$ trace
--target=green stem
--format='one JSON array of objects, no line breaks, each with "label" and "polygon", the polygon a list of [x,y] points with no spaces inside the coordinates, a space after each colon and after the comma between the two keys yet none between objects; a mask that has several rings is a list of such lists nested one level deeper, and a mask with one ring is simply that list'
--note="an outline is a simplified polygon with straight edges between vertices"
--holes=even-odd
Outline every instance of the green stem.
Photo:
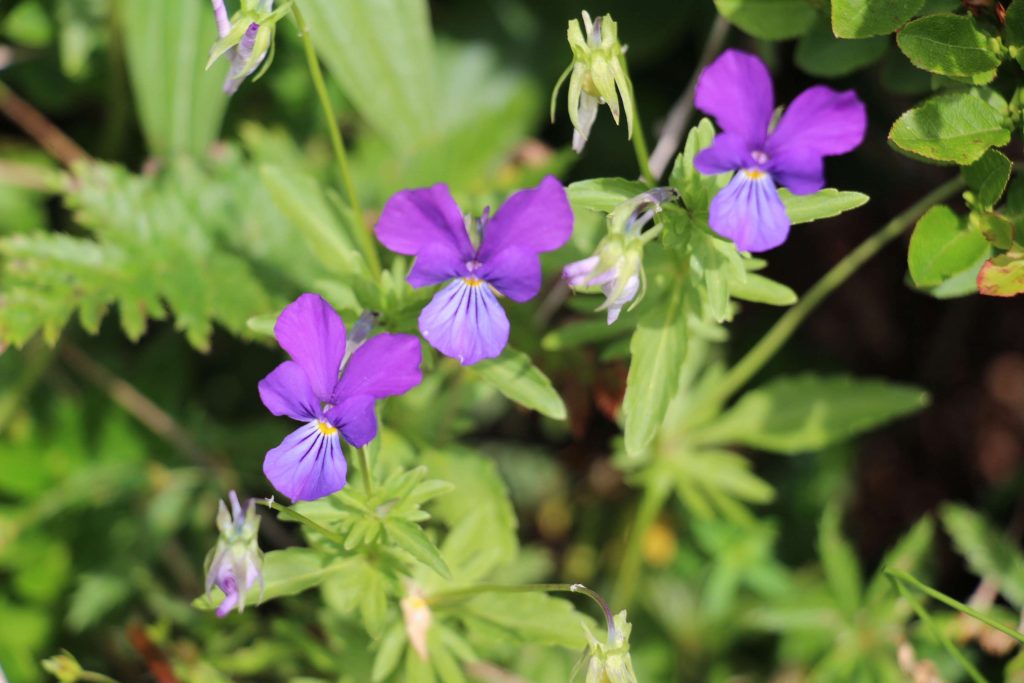
[{"label": "green stem", "polygon": [[425,598],[428,604],[438,607],[486,593],[514,593],[537,592],[551,593],[564,592],[582,594],[590,598],[600,607],[606,621],[609,645],[613,644],[616,637],[616,632],[613,615],[609,606],[602,596],[595,591],[581,584],[549,583],[510,585],[502,584],[480,584],[464,588],[438,592]]},{"label": "green stem", "polygon": [[996,621],[971,607],[952,598],[926,585],[907,572],[887,567],[884,572],[893,580],[910,586],[930,597],[954,609],[964,613],[1007,635],[1020,643],[1024,644],[1024,634],[1019,632]]},{"label": "green stem", "polygon": [[802,323],[828,295],[844,283],[865,263],[890,242],[898,237],[914,224],[918,217],[933,205],[946,200],[962,188],[964,183],[961,177],[957,176],[937,188],[906,210],[895,217],[838,262],[801,298],[799,302],[782,315],[767,333],[728,371],[708,400],[715,404],[724,403],[760,371],[774,356]]},{"label": "green stem", "polygon": [[379,275],[381,271],[381,262],[374,242],[369,232],[363,225],[363,216],[351,173],[341,131],[327,91],[325,81],[310,34],[309,29],[297,2],[290,7],[304,45],[305,54],[311,77],[327,122],[328,131],[337,162],[339,171],[350,208],[354,214],[355,222],[354,231],[357,242],[373,273]]},{"label": "green stem", "polygon": [[345,539],[340,535],[334,532],[302,514],[271,499],[256,499],[257,503],[276,511],[283,517],[289,518],[315,531],[331,541],[339,545],[344,545]]},{"label": "green stem", "polygon": [[651,170],[647,144],[643,126],[639,116],[639,111],[636,105],[634,95],[634,100],[632,105],[634,125],[632,140],[637,162],[642,176],[645,182],[650,186],[656,185],[656,180]]},{"label": "green stem", "polygon": [[[960,663],[975,683],[988,683],[988,681],[935,623],[925,608],[909,591],[903,583],[908,578],[913,578],[898,571],[887,569],[886,574],[893,583],[901,596],[909,602],[917,615],[927,626],[935,639],[939,641],[949,654]],[[912,581],[918,584],[918,588],[927,588],[915,580]]]},{"label": "green stem", "polygon": [[372,495],[373,487],[368,455],[365,447],[357,447],[364,486],[367,496]]},{"label": "green stem", "polygon": [[644,489],[629,536],[620,569],[612,595],[614,603],[627,607],[631,605],[638,584],[642,566],[643,541],[649,529],[658,517],[669,495],[669,487],[661,480],[649,482]]}]

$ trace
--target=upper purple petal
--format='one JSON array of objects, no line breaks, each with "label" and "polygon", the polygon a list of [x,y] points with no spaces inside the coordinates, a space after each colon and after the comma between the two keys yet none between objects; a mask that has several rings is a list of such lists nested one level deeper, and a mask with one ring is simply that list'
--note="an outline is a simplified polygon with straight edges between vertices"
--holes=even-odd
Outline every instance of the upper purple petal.
[{"label": "upper purple petal", "polygon": [[380,334],[368,340],[356,350],[346,364],[334,395],[333,403],[340,403],[348,398],[360,395],[367,395],[377,399],[404,393],[422,381],[422,374],[420,367],[422,352],[419,338],[408,334]]},{"label": "upper purple petal", "polygon": [[[258,387],[260,398],[269,411],[276,416],[287,416],[296,420],[305,421],[316,419],[320,413],[320,402],[314,393],[304,370],[295,361],[285,361],[260,381]],[[240,509],[234,514],[236,524],[241,516]],[[232,499],[233,507],[237,506],[237,499]]]},{"label": "upper purple petal", "polygon": [[518,302],[524,302],[530,300],[539,292],[542,279],[540,260],[535,252],[513,247],[507,247],[486,260],[474,275],[486,281],[507,297]]},{"label": "upper purple petal", "polygon": [[294,501],[317,499],[341,490],[346,484],[347,468],[337,431],[326,435],[317,422],[311,422],[300,427],[285,438],[280,445],[267,453],[263,468],[265,474],[276,490]]},{"label": "upper purple petal", "polygon": [[701,173],[708,175],[713,175],[743,168],[749,168],[757,165],[750,153],[753,151],[742,136],[734,133],[721,133],[715,137],[711,146],[698,153],[694,159],[694,167]]},{"label": "upper purple petal", "polygon": [[795,194],[800,195],[811,194],[820,190],[825,186],[823,157],[811,151],[807,151],[791,146],[770,159],[769,167],[773,180],[778,184],[787,188]]},{"label": "upper purple petal", "polygon": [[535,188],[522,190],[510,196],[493,217],[485,223],[478,260],[485,263],[507,248],[516,247],[525,251],[537,253],[558,249],[570,238],[573,227],[573,213],[564,187],[556,178],[547,175]]},{"label": "upper purple petal", "polygon": [[764,144],[775,106],[772,80],[764,61],[753,55],[730,48],[724,52],[702,72],[697,85],[695,97],[695,107],[714,117],[722,130],[736,135],[746,141],[749,150],[757,150]]},{"label": "upper purple petal", "polygon": [[509,333],[509,321],[497,298],[486,283],[471,285],[461,278],[454,281],[436,293],[431,302],[423,309],[419,318],[419,329],[428,343],[445,355],[456,359],[464,365],[470,365],[484,359],[497,357],[507,344]]},{"label": "upper purple petal", "polygon": [[860,145],[865,136],[867,123],[866,108],[854,91],[836,91],[826,86],[814,86],[804,91],[787,107],[767,143],[765,150],[771,158],[793,147],[820,156],[838,155],[848,153]]},{"label": "upper purple petal", "polygon": [[344,323],[331,306],[319,295],[307,293],[302,295],[282,311],[275,324],[274,333],[280,345],[304,371],[315,396],[322,402],[328,402],[332,396],[345,350],[346,338]]},{"label": "upper purple petal", "polygon": [[745,172],[739,171],[727,186],[716,194],[710,205],[709,224],[715,232],[734,241],[739,250],[754,252],[766,251],[782,244],[789,234],[790,221],[770,176],[763,174],[757,178],[749,178]]},{"label": "upper purple petal", "polygon": [[445,184],[437,184],[433,187],[399,191],[387,201],[375,228],[375,235],[387,248],[397,253],[416,256],[416,262],[408,277],[409,283],[417,287],[438,283],[459,275],[463,272],[466,262],[474,259],[475,251],[467,234],[463,216]]},{"label": "upper purple petal", "polygon": [[377,419],[374,409],[375,401],[371,396],[363,394],[345,399],[341,403],[329,410],[327,416],[332,425],[339,429],[345,440],[356,447],[364,446],[373,440],[377,433]]}]

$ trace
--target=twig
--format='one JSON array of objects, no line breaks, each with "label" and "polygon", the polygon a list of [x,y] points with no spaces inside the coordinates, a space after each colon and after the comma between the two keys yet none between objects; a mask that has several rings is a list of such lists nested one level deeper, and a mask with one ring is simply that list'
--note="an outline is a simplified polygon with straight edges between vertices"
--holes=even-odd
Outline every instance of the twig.
[{"label": "twig", "polygon": [[62,343],[59,349],[60,358],[77,374],[107,394],[114,402],[157,436],[169,443],[184,456],[195,463],[224,475],[223,467],[195,441],[188,431],[169,414],[134,386],[91,358],[84,352],[72,344]]},{"label": "twig", "polygon": [[679,147],[688,121],[693,109],[696,85],[702,71],[711,62],[721,49],[729,33],[729,23],[719,14],[713,23],[696,68],[684,91],[669,111],[657,142],[650,156],[650,169],[655,178],[661,178]]},{"label": "twig", "polygon": [[68,168],[77,161],[91,158],[87,152],[48,119],[37,109],[14,92],[5,84],[0,81],[0,111],[32,138],[48,153]]}]

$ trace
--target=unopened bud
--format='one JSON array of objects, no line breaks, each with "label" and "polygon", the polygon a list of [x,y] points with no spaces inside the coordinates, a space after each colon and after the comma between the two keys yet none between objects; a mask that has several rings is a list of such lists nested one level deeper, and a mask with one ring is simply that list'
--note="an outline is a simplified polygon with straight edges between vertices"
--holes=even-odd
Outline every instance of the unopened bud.
[{"label": "unopened bud", "polygon": [[259,518],[256,514],[254,500],[247,501],[244,512],[235,492],[231,491],[229,495],[231,510],[221,500],[216,520],[220,535],[216,545],[206,557],[206,591],[208,596],[216,585],[224,594],[224,598],[216,611],[218,617],[225,617],[233,608],[242,613],[246,603],[246,594],[258,581],[262,598],[264,583],[262,574],[263,554],[258,545]]},{"label": "unopened bud", "polygon": [[410,586],[407,596],[401,599],[400,603],[406,631],[410,644],[421,660],[426,661],[428,657],[427,638],[432,619],[432,614],[427,603],[419,589],[414,586]]}]

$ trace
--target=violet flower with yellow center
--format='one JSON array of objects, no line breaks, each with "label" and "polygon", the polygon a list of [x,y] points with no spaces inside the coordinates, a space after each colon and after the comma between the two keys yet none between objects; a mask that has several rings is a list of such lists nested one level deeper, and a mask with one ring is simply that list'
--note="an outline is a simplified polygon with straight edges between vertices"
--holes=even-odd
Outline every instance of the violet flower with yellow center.
[{"label": "violet flower with yellow center", "polygon": [[559,249],[570,237],[574,220],[564,186],[550,175],[536,187],[513,194],[492,217],[486,211],[479,221],[479,247],[474,244],[460,209],[445,184],[398,192],[387,202],[374,231],[383,244],[394,252],[416,257],[406,280],[415,288],[448,282],[422,311],[418,323],[423,337],[438,351],[467,365],[500,355],[509,338],[509,321],[496,295],[501,294],[518,303],[534,298],[541,288],[540,253]]},{"label": "violet flower with yellow center", "polygon": [[714,117],[721,131],[710,147],[699,153],[693,163],[697,170],[708,175],[736,171],[731,181],[711,201],[709,223],[716,233],[733,240],[741,251],[764,252],[782,244],[789,234],[790,220],[776,188],[781,185],[796,195],[810,194],[824,188],[824,157],[849,153],[863,142],[867,123],[865,106],[853,91],[839,92],[825,86],[813,86],[796,97],[772,129],[775,100],[771,77],[765,64],[756,56],[730,48],[705,69],[697,83],[695,107]]}]

